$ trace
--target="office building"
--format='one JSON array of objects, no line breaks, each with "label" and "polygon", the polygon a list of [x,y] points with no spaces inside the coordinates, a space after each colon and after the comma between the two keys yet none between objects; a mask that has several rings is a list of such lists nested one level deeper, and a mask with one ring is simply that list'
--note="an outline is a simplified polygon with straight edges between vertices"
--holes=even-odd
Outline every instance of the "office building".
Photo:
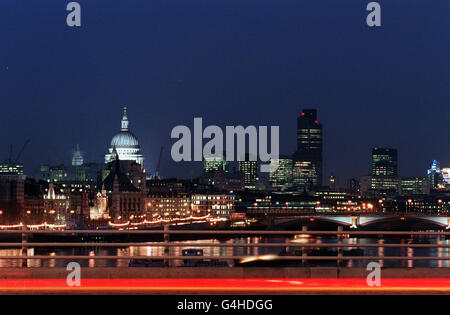
[{"label": "office building", "polygon": [[318,175],[317,177],[318,172],[314,163],[310,161],[295,161],[293,165],[293,186],[297,188],[297,190],[310,191],[315,187],[319,186],[318,181]]},{"label": "office building", "polygon": [[235,211],[235,195],[231,194],[209,193],[199,193],[191,195],[191,203],[192,215],[196,217],[210,215],[214,217],[219,217],[230,218],[231,214]]},{"label": "office building", "polygon": [[203,169],[204,173],[215,171],[223,171],[227,172],[228,171],[228,167],[225,155],[220,155],[222,156],[205,156],[204,159],[203,164],[204,162]]},{"label": "office building", "polygon": [[400,178],[398,177],[398,173],[397,150],[390,148],[372,148],[371,175],[361,180],[361,191],[365,193],[370,190],[373,193],[381,192],[384,194],[393,195],[397,194],[400,188]]},{"label": "office building", "polygon": [[244,179],[244,185],[246,189],[255,190],[258,180],[258,163],[257,158],[248,154],[246,154],[244,158],[240,161],[239,162],[239,172],[243,173]]},{"label": "office building", "polygon": [[147,218],[148,220],[161,218],[166,219],[182,218],[191,216],[191,200],[189,194],[185,193],[177,192],[179,193],[152,193],[148,195],[147,200]]},{"label": "office building", "polygon": [[372,173],[371,171],[372,176],[376,176],[397,177],[398,175],[397,150],[388,148],[374,148],[372,151]]},{"label": "office building", "polygon": [[402,178],[400,182],[400,195],[404,196],[417,195],[426,195],[430,193],[430,184],[429,182],[426,178],[422,177],[410,177],[406,178]]},{"label": "office building", "polygon": [[322,166],[323,168],[322,153],[323,139],[322,126],[319,122],[317,116],[317,110],[313,109],[304,109],[297,120],[297,150],[293,156],[294,164],[293,179],[294,185],[301,185],[297,188],[304,189],[310,189],[316,186],[322,186]]},{"label": "office building", "polygon": [[284,190],[289,188],[292,186],[293,166],[293,161],[290,157],[286,156],[280,156],[276,161],[278,164],[278,168],[275,170],[270,172],[269,176],[269,180],[273,189],[278,191],[279,190]]}]

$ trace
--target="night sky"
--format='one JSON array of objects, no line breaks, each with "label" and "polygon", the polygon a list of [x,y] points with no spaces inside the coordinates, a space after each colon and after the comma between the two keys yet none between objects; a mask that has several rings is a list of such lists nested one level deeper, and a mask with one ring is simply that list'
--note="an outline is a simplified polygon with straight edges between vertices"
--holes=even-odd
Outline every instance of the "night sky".
[{"label": "night sky", "polygon": [[446,0],[381,0],[381,27],[369,28],[366,24],[368,0],[150,0],[105,1],[79,0],[82,10],[82,27],[73,29],[66,25],[66,0],[1,0],[0,5],[0,160],[8,158],[11,142],[16,154],[27,138],[32,139],[21,158],[27,174],[34,175],[40,164],[70,164],[72,151],[79,142],[86,161],[102,162],[111,138],[119,131],[122,107],[127,106],[131,130],[138,138],[146,158],[146,168],[153,174],[161,146],[165,146],[160,175],[185,178],[197,176],[201,165],[172,162],[170,156],[170,131],[178,124],[192,126],[194,117],[203,117],[204,125],[280,125],[281,153],[290,154],[296,150],[296,118],[304,108],[317,108],[320,122],[324,127],[324,175],[335,174],[339,181],[368,174],[372,146],[398,148],[400,176],[423,176],[431,159],[438,159],[443,167],[450,167],[449,55],[450,21],[450,2]]}]

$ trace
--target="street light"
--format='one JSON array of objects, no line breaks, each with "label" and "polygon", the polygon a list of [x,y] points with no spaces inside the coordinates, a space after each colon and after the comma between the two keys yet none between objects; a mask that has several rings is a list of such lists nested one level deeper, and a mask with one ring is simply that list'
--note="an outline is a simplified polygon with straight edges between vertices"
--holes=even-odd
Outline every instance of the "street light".
[{"label": "street light", "polygon": [[411,205],[412,201],[411,199],[408,199],[407,203],[408,202],[407,212],[411,211],[410,210]]}]

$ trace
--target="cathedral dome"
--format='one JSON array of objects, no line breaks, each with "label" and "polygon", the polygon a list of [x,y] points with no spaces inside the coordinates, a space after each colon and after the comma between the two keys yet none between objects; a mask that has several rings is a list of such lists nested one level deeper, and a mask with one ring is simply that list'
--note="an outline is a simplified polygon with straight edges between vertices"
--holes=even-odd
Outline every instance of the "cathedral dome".
[{"label": "cathedral dome", "polygon": [[136,136],[129,131],[121,131],[113,137],[111,141],[110,146],[114,148],[139,148],[139,144],[137,139]]},{"label": "cathedral dome", "polygon": [[107,154],[105,156],[105,163],[111,162],[118,158],[118,159],[123,160],[134,161],[139,164],[140,164],[143,169],[144,163],[144,157],[141,153],[141,149],[137,137],[129,130],[129,121],[128,121],[126,108],[125,106],[122,119],[120,132],[115,135],[112,139],[110,143],[110,147]]},{"label": "cathedral dome", "polygon": [[79,146],[77,143],[76,148],[76,149],[73,154],[72,161],[72,166],[79,166],[83,165],[83,157],[80,151]]}]

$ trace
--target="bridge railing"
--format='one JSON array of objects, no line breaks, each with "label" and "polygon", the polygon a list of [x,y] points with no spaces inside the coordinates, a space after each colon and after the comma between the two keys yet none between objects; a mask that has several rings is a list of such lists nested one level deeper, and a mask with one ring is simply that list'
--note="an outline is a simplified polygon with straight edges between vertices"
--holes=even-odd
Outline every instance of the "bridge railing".
[{"label": "bridge railing", "polygon": [[[343,248],[436,248],[441,249],[450,248],[450,244],[437,241],[436,243],[383,243],[379,237],[379,243],[344,243],[342,239],[354,236],[401,236],[413,238],[415,236],[433,236],[444,238],[450,235],[450,231],[343,231],[340,226],[337,231],[270,231],[240,230],[169,230],[167,226],[164,230],[25,230],[0,230],[0,244],[0,248],[21,248],[20,256],[0,255],[0,260],[21,260],[23,268],[27,266],[26,261],[31,260],[70,260],[74,261],[83,260],[163,260],[166,266],[171,266],[171,261],[178,260],[187,260],[240,261],[247,260],[252,257],[264,260],[296,261],[305,264],[309,261],[335,261],[340,265],[345,260],[384,261],[449,261],[450,257],[445,253],[440,256],[385,256],[379,254],[375,256],[366,256],[344,255]],[[111,247],[131,247],[164,247],[164,254],[159,256],[137,255],[120,256],[116,255],[27,255],[28,249],[41,247],[54,248]],[[271,248],[275,247],[284,248],[296,248],[301,249],[301,254],[257,255],[194,256],[174,255],[169,252],[170,247],[191,248],[207,247],[216,248]],[[87,241],[69,242],[29,242],[30,237],[38,235],[55,236],[127,236],[160,236],[163,241],[107,242],[99,241],[91,238]],[[194,242],[190,241],[170,240],[170,235],[177,236],[199,237],[211,236],[211,238],[224,237],[257,237],[267,236],[290,237],[301,236],[302,241],[297,243],[295,238],[284,242],[270,243],[214,243],[198,241]],[[309,236],[326,236],[336,238],[337,243],[316,243],[307,241]],[[317,255],[311,256],[308,249],[328,249],[333,248],[337,251],[332,255]],[[18,237],[21,241],[12,242],[2,241],[6,235]]]}]

